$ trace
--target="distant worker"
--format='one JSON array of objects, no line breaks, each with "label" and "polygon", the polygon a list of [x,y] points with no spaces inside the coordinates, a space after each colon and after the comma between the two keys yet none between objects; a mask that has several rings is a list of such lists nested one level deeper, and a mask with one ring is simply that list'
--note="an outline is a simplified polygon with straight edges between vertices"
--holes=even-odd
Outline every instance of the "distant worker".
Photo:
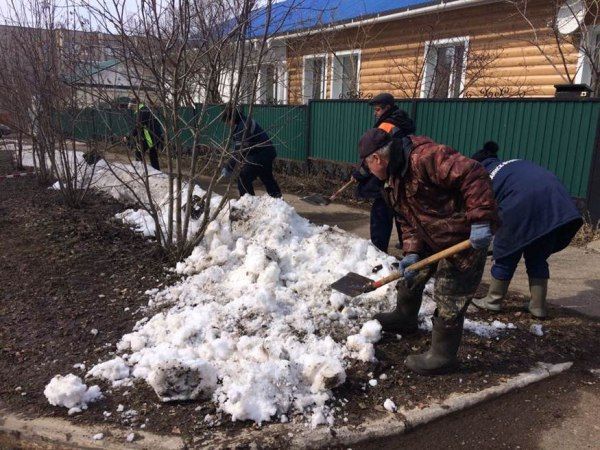
[{"label": "distant worker", "polygon": [[[370,216],[370,235],[372,243],[383,252],[387,252],[394,224],[396,221],[399,242],[402,242],[400,227],[398,223],[394,218],[394,211],[386,203],[382,195],[383,182],[369,172],[368,168],[363,160],[359,169],[353,172],[353,178],[358,181],[357,194],[359,198],[373,200]],[[382,129],[394,138],[415,133],[414,123],[409,117],[407,113],[397,107],[393,96],[388,93],[381,93],[368,102],[373,107],[376,120],[374,128]]]},{"label": "distant worker", "polygon": [[530,301],[527,307],[530,313],[537,318],[547,317],[547,306],[546,302],[549,273],[548,259],[550,255],[564,249],[571,241],[583,223],[582,218],[573,201],[565,188],[554,174],[531,162],[517,159],[502,162],[497,155],[499,148],[496,143],[490,141],[485,144],[482,150],[475,153],[472,158],[481,163],[489,173],[499,207],[502,224],[495,236],[493,243],[493,264],[491,270],[492,279],[487,296],[473,301],[477,307],[493,311],[499,311],[519,261],[523,256],[529,280]]},{"label": "distant worker", "polygon": [[224,112],[223,119],[233,130],[234,153],[222,171],[221,175],[224,179],[231,177],[237,164],[242,164],[237,181],[239,194],[241,197],[245,194],[256,195],[252,184],[257,177],[262,181],[270,197],[280,198],[282,194],[280,188],[273,175],[273,163],[276,157],[276,150],[267,134],[254,119],[247,119],[237,108],[227,107]]},{"label": "distant worker", "polygon": [[[142,161],[147,153],[150,160],[150,164],[155,170],[160,170],[158,152],[163,148],[164,135],[162,127],[159,121],[144,103],[139,103],[130,105],[134,111],[135,117],[135,125],[129,136],[133,145],[135,146],[135,157],[137,161]],[[123,137],[124,142],[127,142],[127,137]]]}]

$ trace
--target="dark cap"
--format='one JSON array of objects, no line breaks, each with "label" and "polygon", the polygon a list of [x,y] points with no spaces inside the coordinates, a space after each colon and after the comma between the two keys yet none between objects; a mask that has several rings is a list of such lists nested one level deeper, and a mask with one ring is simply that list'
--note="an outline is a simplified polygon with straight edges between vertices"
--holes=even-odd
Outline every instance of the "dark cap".
[{"label": "dark cap", "polygon": [[376,128],[372,128],[363,134],[359,141],[359,156],[362,160],[383,147],[390,142],[391,142],[392,138],[390,134],[386,132],[381,129]]},{"label": "dark cap", "polygon": [[394,106],[395,102],[394,97],[389,93],[380,93],[374,97],[369,101],[369,105],[373,106],[378,105],[385,105]]}]

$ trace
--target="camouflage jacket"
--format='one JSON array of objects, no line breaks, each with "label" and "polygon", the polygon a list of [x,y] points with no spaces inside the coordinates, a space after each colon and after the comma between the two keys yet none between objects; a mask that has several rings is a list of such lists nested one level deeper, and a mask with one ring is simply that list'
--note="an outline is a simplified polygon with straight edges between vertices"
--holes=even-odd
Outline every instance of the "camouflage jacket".
[{"label": "camouflage jacket", "polygon": [[[412,148],[405,151],[407,162],[403,173],[391,173],[384,189],[386,199],[395,212],[402,228],[403,240],[403,252],[408,253],[417,253],[423,256],[442,250],[469,238],[471,224],[477,222],[490,222],[493,230],[499,225],[496,201],[490,180],[486,171],[479,163],[462,155],[450,147],[433,142],[430,138],[422,136],[410,136],[410,140],[405,140]],[[466,270],[473,264],[475,253],[472,249],[450,258],[450,262],[460,270]]]}]

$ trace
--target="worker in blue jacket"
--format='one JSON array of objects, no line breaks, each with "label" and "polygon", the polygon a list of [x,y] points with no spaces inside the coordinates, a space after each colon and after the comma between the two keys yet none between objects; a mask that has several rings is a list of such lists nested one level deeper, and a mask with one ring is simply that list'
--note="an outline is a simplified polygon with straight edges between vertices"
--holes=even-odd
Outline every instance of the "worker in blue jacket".
[{"label": "worker in blue jacket", "polygon": [[262,181],[270,197],[280,198],[282,194],[280,188],[273,175],[273,163],[276,156],[276,150],[267,134],[254,119],[249,119],[235,107],[229,107],[224,110],[223,121],[233,128],[232,138],[234,146],[233,155],[223,169],[221,175],[224,179],[230,177],[233,173],[237,163],[242,164],[238,177],[237,183],[240,197],[246,194],[255,195],[253,183],[257,177]]},{"label": "worker in blue jacket", "polygon": [[551,254],[558,252],[568,245],[583,223],[582,218],[572,199],[565,188],[554,174],[531,162],[518,159],[502,161],[497,157],[498,145],[494,142],[487,142],[483,149],[475,153],[472,158],[480,162],[490,174],[496,199],[499,207],[502,224],[494,237],[493,250],[493,265],[491,269],[492,280],[486,297],[472,301],[476,306],[492,311],[500,311],[502,302],[519,261],[523,256],[528,276],[531,297],[528,308],[531,314],[539,319],[547,316],[546,300],[549,275],[549,268],[547,260]]}]

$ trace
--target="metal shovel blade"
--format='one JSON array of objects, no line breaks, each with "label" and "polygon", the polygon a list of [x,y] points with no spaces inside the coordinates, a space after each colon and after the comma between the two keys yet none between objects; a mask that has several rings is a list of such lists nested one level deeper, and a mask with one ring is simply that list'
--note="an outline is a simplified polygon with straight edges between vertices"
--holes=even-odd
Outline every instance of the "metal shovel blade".
[{"label": "metal shovel blade", "polygon": [[354,297],[373,290],[373,280],[356,273],[351,272],[333,283],[329,286],[335,290],[351,297]]},{"label": "metal shovel blade", "polygon": [[319,194],[314,194],[307,196],[306,196],[299,199],[307,203],[317,206],[326,206],[331,202],[330,199],[323,196]]}]

